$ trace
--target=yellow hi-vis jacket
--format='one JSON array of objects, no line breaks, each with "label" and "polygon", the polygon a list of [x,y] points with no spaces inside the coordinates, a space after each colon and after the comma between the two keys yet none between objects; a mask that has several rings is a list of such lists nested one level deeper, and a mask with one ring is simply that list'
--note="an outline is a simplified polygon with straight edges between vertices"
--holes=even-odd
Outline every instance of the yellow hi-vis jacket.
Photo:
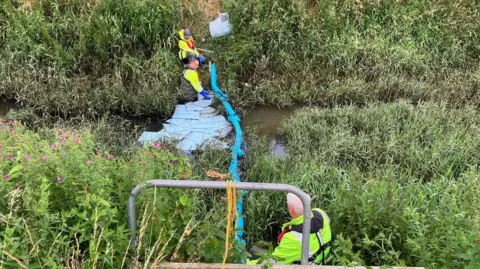
[{"label": "yellow hi-vis jacket", "polygon": [[[274,259],[270,261],[273,263],[279,263],[287,265],[292,264],[300,264],[302,252],[302,233],[304,216],[301,216],[283,225],[282,229],[283,231],[278,238],[278,245],[275,249],[272,255]],[[311,228],[310,229],[309,264],[320,264],[324,263],[330,251],[332,243],[332,234],[330,226],[330,221],[326,213],[317,208],[312,210]],[[247,264],[257,264],[259,260],[253,260],[251,261],[247,261]]]},{"label": "yellow hi-vis jacket", "polygon": [[197,71],[192,69],[187,68],[183,72],[181,82],[181,89],[185,100],[189,101],[193,101],[197,97],[197,93],[200,93],[203,89],[199,75]]},{"label": "yellow hi-vis jacket", "polygon": [[189,54],[193,54],[197,57],[200,55],[196,48],[195,42],[194,42],[193,38],[190,38],[186,39],[184,35],[184,31],[182,28],[182,30],[178,32],[180,39],[178,43],[179,49],[179,57],[181,60],[187,58]]}]

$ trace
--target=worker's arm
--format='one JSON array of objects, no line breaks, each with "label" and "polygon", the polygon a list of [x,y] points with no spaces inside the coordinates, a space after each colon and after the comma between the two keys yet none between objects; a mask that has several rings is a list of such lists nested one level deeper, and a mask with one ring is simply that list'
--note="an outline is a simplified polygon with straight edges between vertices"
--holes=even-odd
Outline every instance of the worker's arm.
[{"label": "worker's arm", "polygon": [[[274,264],[277,263],[288,265],[292,263],[301,259],[301,244],[299,240],[295,236],[292,232],[285,234],[282,239],[279,245],[275,249],[273,253],[272,252],[273,259],[270,259],[270,263]],[[257,264],[263,259],[257,259],[255,260],[247,260],[247,264]]]},{"label": "worker's arm", "polygon": [[197,48],[192,49],[188,46],[186,42],[182,40],[180,40],[179,43],[179,48],[184,51],[194,53],[198,58],[199,52],[195,49]]},{"label": "worker's arm", "polygon": [[301,247],[302,247],[301,243],[298,239],[294,234],[294,232],[287,232],[283,237],[279,245],[275,249],[273,253],[273,258],[279,263],[288,265],[293,263],[293,262],[301,260]]},{"label": "worker's arm", "polygon": [[185,78],[190,82],[195,91],[199,92],[199,93],[203,91],[203,88],[197,72],[192,70],[189,70],[187,74],[185,74]]}]

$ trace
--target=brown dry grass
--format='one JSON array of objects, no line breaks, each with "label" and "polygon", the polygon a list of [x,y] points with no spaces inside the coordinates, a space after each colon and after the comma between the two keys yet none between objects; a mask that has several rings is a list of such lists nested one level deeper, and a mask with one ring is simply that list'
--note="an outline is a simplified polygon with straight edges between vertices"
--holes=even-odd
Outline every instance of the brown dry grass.
[{"label": "brown dry grass", "polygon": [[202,10],[205,15],[207,19],[212,20],[217,17],[221,10],[221,5],[220,0],[199,0],[197,4],[200,10]]},{"label": "brown dry grass", "polygon": [[22,5],[17,9],[23,11],[27,11],[32,10],[34,6],[40,2],[42,1],[32,0],[21,0],[19,1]]}]

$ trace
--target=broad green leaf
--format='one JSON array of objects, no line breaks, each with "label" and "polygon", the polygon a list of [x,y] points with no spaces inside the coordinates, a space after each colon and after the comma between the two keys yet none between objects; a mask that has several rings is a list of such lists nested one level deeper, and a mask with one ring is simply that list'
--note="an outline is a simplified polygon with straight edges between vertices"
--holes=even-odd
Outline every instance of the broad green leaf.
[{"label": "broad green leaf", "polygon": [[19,172],[24,167],[21,165],[17,165],[10,169],[9,174],[11,176],[12,176]]}]

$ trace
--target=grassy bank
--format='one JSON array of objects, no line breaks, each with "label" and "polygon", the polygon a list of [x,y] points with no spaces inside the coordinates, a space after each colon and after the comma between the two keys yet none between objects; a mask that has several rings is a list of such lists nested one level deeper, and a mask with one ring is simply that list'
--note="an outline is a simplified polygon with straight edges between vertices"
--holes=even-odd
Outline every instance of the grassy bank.
[{"label": "grassy bank", "polygon": [[[221,73],[221,85],[230,93],[237,106],[260,104],[289,105],[295,102],[329,105],[338,104],[365,104],[371,101],[391,102],[399,98],[415,100],[446,100],[452,106],[479,105],[480,99],[477,93],[480,80],[478,73],[480,18],[480,8],[474,2],[422,1],[373,1],[321,2],[315,1],[269,0],[240,2],[227,0],[222,2],[222,10],[229,12],[234,29],[234,36],[208,41],[200,46],[216,51],[206,56],[218,63]],[[197,2],[113,0],[95,1],[22,1],[11,0],[2,2],[0,14],[0,44],[3,48],[0,59],[0,94],[46,114],[96,116],[109,111],[122,114],[170,113],[178,97],[180,66],[177,59],[175,32],[183,25],[191,26],[198,40],[208,36],[208,20]]]},{"label": "grassy bank", "polygon": [[280,132],[286,139],[289,148],[292,152],[309,155],[328,165],[344,168],[348,168],[354,166],[364,172],[382,171],[391,166],[397,174],[412,176],[426,181],[442,176],[450,178],[454,178],[471,167],[478,165],[480,161],[480,141],[478,113],[473,107],[461,109],[449,109],[444,105],[430,103],[414,106],[404,102],[386,105],[371,105],[366,108],[349,107],[323,110],[317,109],[304,109],[297,112],[292,120],[284,124]]},{"label": "grassy bank", "polygon": [[[364,108],[314,109],[304,109],[299,111],[281,127],[291,156],[285,159],[277,159],[260,147],[249,149],[254,156],[244,180],[294,184],[312,195],[314,205],[321,207],[331,216],[333,229],[340,238],[331,262],[343,264],[394,265],[424,266],[431,268],[473,268],[478,267],[480,214],[477,205],[480,201],[480,187],[477,168],[480,157],[477,152],[480,143],[478,113],[472,108],[449,110],[442,105],[426,104],[417,107],[406,103],[372,105]],[[247,230],[248,242],[252,243],[261,240],[273,241],[283,222],[288,220],[283,195],[251,192],[246,203],[248,225]]]},{"label": "grassy bank", "polygon": [[231,2],[224,3],[225,10],[231,11],[232,20],[235,26],[235,38],[227,40],[217,48],[222,48],[223,61],[228,61],[229,57],[237,56],[237,61],[227,65],[228,70],[239,72],[241,76],[231,76],[250,85],[240,84],[236,92],[243,97],[242,102],[252,103],[264,102],[270,104],[288,104],[299,102],[350,104],[364,104],[371,100],[389,102],[398,98],[408,98],[414,100],[447,100],[453,105],[471,104],[478,105],[478,62],[480,49],[478,36],[480,7],[472,2],[419,1],[272,1]]}]

